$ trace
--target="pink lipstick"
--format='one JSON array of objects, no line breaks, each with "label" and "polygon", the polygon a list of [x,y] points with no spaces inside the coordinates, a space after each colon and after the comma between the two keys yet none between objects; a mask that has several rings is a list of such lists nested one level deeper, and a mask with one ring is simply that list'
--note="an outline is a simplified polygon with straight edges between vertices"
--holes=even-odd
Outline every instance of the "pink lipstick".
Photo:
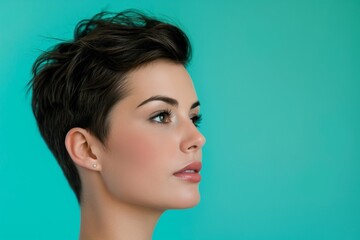
[{"label": "pink lipstick", "polygon": [[200,182],[201,178],[201,176],[199,173],[202,167],[202,163],[200,162],[193,162],[182,169],[174,173],[174,176],[178,177],[186,181],[193,182],[191,183],[196,183]]}]

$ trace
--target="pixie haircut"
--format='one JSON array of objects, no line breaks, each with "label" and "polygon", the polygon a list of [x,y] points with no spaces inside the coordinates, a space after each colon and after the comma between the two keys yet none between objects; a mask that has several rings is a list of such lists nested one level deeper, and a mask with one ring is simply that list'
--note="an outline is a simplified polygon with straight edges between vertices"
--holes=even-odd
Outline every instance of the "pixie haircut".
[{"label": "pixie haircut", "polygon": [[182,30],[175,26],[145,15],[135,10],[129,10],[118,13],[100,12],[90,19],[80,21],[75,28],[73,40],[60,42],[49,50],[42,53],[35,62],[32,68],[32,78],[27,86],[32,93],[32,108],[40,133],[55,157],[75,194],[80,204],[81,200],[81,182],[79,174],[65,147],[65,137],[69,130],[75,127],[84,128],[97,138],[104,144],[108,133],[108,115],[114,105],[129,94],[129,90],[127,86],[126,77],[129,72],[157,59],[165,59],[186,66],[190,59],[191,53],[191,48],[188,38]]}]

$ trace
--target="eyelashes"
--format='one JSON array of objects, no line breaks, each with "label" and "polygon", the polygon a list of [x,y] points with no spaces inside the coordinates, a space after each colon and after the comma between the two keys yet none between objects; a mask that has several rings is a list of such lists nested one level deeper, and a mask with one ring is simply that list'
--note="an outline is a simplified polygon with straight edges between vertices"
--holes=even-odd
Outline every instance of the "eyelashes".
[{"label": "eyelashes", "polygon": [[[157,112],[157,113],[150,118],[150,122],[151,121],[158,124],[166,124],[171,123],[174,116],[173,112],[169,109],[168,109]],[[198,115],[192,116],[190,119],[196,127],[200,127],[199,126],[202,120],[202,115],[200,114]]]},{"label": "eyelashes", "polygon": [[196,115],[191,118],[192,121],[194,125],[198,128],[199,128],[199,126],[202,120],[202,114],[198,114],[200,115]]},{"label": "eyelashes", "polygon": [[150,118],[150,120],[156,123],[160,123],[164,124],[172,122],[171,121],[172,116],[173,118],[173,114],[171,110],[170,109],[166,109],[156,113],[155,115]]}]

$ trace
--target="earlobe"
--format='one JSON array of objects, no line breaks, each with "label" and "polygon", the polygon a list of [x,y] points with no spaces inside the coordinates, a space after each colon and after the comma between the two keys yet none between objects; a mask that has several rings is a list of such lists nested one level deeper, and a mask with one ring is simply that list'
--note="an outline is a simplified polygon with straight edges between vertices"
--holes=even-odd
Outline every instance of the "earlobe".
[{"label": "earlobe", "polygon": [[96,145],[93,142],[93,136],[86,130],[82,128],[72,128],[67,134],[65,140],[65,145],[68,152],[70,156],[76,165],[90,170],[101,171],[101,165],[95,152]]}]

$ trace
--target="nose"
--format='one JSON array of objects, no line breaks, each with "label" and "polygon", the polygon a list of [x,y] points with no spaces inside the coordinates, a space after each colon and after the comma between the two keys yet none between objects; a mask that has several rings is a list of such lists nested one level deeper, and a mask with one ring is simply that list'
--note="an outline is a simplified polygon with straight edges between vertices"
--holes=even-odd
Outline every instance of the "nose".
[{"label": "nose", "polygon": [[191,122],[185,129],[186,133],[185,133],[180,145],[181,151],[186,152],[184,153],[196,151],[202,148],[206,141],[205,137],[201,134],[197,127]]}]

